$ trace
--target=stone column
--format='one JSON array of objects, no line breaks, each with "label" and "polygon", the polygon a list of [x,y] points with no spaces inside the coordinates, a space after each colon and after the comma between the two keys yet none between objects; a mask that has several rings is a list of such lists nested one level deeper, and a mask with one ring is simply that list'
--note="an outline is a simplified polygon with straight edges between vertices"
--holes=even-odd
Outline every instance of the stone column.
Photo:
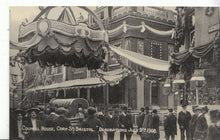
[{"label": "stone column", "polygon": [[137,84],[137,107],[138,111],[141,107],[144,107],[144,80],[142,79],[141,81],[138,77],[136,80]]}]

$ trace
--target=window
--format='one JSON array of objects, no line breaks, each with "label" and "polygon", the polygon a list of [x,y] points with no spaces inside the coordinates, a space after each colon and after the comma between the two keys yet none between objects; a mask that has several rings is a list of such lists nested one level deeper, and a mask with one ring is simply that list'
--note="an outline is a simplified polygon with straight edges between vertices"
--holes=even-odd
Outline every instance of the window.
[{"label": "window", "polygon": [[152,105],[158,105],[159,102],[157,101],[159,100],[158,95],[159,91],[159,87],[158,83],[152,83],[152,94],[151,92],[152,100]]},{"label": "window", "polygon": [[137,53],[144,54],[144,40],[142,39],[137,39]]},{"label": "window", "polygon": [[55,69],[57,69],[56,73],[57,71],[57,74],[62,73],[62,66],[60,66]]},{"label": "window", "polygon": [[153,58],[162,59],[162,48],[160,43],[152,42],[151,43],[151,55]]},{"label": "window", "polygon": [[52,67],[48,67],[47,70],[46,74],[47,73],[49,75],[53,74],[52,73]]},{"label": "window", "polygon": [[104,92],[103,94],[103,87],[98,87],[96,88],[92,88],[90,89],[91,93],[90,91],[91,96],[90,94],[91,99],[93,99],[93,102],[96,104],[100,104],[104,103],[103,96]]}]

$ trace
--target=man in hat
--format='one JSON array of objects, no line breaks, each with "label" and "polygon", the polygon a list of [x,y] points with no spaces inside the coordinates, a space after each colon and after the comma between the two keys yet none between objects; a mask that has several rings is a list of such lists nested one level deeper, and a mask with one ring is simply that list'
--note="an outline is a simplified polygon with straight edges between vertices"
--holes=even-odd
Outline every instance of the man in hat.
[{"label": "man in hat", "polygon": [[152,112],[152,126],[149,128],[156,130],[154,134],[153,132],[152,135],[151,140],[159,140],[160,136],[159,125],[160,122],[159,117],[157,114],[157,110],[155,108]]},{"label": "man in hat", "polygon": [[192,106],[192,110],[194,114],[193,115],[191,120],[190,121],[190,136],[191,140],[192,140],[194,135],[196,122],[198,116],[197,116],[195,108],[199,107],[197,106]]},{"label": "man in hat", "polygon": [[219,131],[220,129],[220,125],[219,127],[218,123],[220,119],[220,115],[218,110],[211,110],[210,113],[210,119],[212,123],[213,124],[209,126],[208,140],[219,140],[220,136],[220,131]]},{"label": "man in hat", "polygon": [[67,131],[67,130],[71,125],[70,121],[65,117],[65,113],[68,111],[63,107],[58,107],[60,108],[57,108],[56,112],[59,116],[55,119],[54,120],[54,124],[56,132],[56,139],[68,139],[69,134],[70,136],[70,131]]},{"label": "man in hat", "polygon": [[59,107],[61,108],[58,108],[56,112],[56,113],[60,116],[55,119],[54,120],[55,126],[58,127],[59,126],[60,127],[64,127],[69,128],[67,127],[71,126],[71,124],[69,120],[65,117],[65,113],[68,111],[63,107]]},{"label": "man in hat", "polygon": [[98,134],[99,128],[102,128],[103,126],[100,120],[96,117],[95,112],[96,114],[96,108],[92,107],[89,107],[87,111],[88,113],[88,117],[84,120],[82,124],[82,128],[91,128],[95,131],[93,132],[87,132],[83,133],[85,134],[83,138],[83,139],[98,140]]},{"label": "man in hat", "polygon": [[202,107],[198,107],[196,108],[195,108],[197,116],[197,118],[195,128],[194,138],[192,139],[199,140],[205,140],[207,136],[208,128],[207,120],[206,119],[204,115],[202,110],[204,109]]},{"label": "man in hat", "polygon": [[144,108],[143,106],[140,110],[140,112],[137,117],[137,123],[138,129],[142,128],[143,123],[145,115],[144,112]]},{"label": "man in hat", "polygon": [[46,119],[45,122],[45,127],[55,127],[55,123],[54,120],[59,117],[59,115],[55,113],[55,107],[52,107],[50,108],[47,109],[51,111],[47,111],[50,112],[50,113]]},{"label": "man in hat", "polygon": [[[145,108],[145,115],[142,127],[147,130],[149,128],[152,126],[152,115],[149,111],[149,107],[147,105]],[[149,133],[146,132],[148,131],[146,131],[142,132],[141,136],[142,134],[141,139],[145,140],[146,139],[150,139],[150,137]]]},{"label": "man in hat", "polygon": [[22,131],[22,127],[24,120],[24,116],[26,113],[24,110],[18,109],[14,111],[14,115],[17,117],[13,120],[12,121],[11,123],[10,121],[10,139],[20,139],[18,140],[22,139],[25,139],[25,137]]},{"label": "man in hat", "polygon": [[165,120],[164,121],[164,128],[165,132],[166,140],[170,140],[169,139],[171,136],[171,140],[174,140],[174,138],[177,133],[177,119],[175,115],[173,113],[173,109],[168,109],[169,113]]},{"label": "man in hat", "polygon": [[[117,120],[118,121],[117,117],[113,114],[113,111],[110,107],[108,110],[108,113],[105,117],[105,128],[113,129],[117,128],[117,122],[118,124]],[[110,140],[114,140],[114,133],[116,132],[112,131],[108,131],[110,132],[107,132],[107,139]]]},{"label": "man in hat", "polygon": [[179,112],[178,117],[178,122],[181,134],[181,140],[185,140],[185,136],[184,134],[186,131],[186,139],[189,140],[190,138],[189,126],[190,124],[191,116],[190,112],[186,110],[187,106],[187,104],[183,104],[182,107],[182,111]]},{"label": "man in hat", "polygon": [[128,132],[120,132],[120,140],[124,140],[124,135],[126,135],[127,140],[130,140],[132,135],[132,132],[128,131],[131,129],[133,129],[133,127],[132,118],[130,114],[128,114],[127,110],[128,112],[128,110],[127,106],[123,106],[122,108],[122,112],[119,116],[119,123],[118,121],[119,125],[119,128],[124,129],[128,130],[127,131]]}]

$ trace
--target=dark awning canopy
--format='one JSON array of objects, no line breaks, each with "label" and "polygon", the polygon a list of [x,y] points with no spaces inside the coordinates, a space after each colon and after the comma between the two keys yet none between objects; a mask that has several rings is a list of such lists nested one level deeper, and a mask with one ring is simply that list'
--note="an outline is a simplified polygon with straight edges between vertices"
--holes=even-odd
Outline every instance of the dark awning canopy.
[{"label": "dark awning canopy", "polygon": [[107,42],[108,38],[107,34],[104,29],[96,30],[91,29],[84,23],[77,23],[70,7],[64,7],[63,10],[57,19],[48,19],[47,17],[43,18],[42,15],[47,14],[51,9],[56,7],[48,7],[43,9],[39,15],[31,23],[26,25],[22,24],[20,27],[19,36],[19,43],[14,43],[15,45],[25,49],[22,53],[27,63],[31,64],[37,61],[41,67],[50,66],[61,66],[59,65],[71,66],[77,68],[86,66],[90,69],[95,69],[100,68],[103,61],[105,55],[103,45]]}]

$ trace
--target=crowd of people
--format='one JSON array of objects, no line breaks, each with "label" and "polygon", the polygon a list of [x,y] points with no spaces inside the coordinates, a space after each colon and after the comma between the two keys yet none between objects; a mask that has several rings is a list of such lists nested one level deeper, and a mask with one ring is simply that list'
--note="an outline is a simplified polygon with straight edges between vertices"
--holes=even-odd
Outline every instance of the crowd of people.
[{"label": "crowd of people", "polygon": [[[160,140],[160,118],[158,114],[158,110],[155,109],[151,111],[148,106],[142,108],[136,119],[137,131],[133,128],[134,124],[134,119],[126,106],[118,107],[120,106],[114,106],[105,112],[101,110],[99,111],[94,107],[88,107],[87,109],[79,108],[77,113],[72,116],[67,108],[61,107],[50,107],[44,109],[32,108],[26,111],[19,109],[11,112],[10,129],[10,139],[39,139],[65,139],[76,139],[103,140],[104,133],[106,134],[108,140],[114,140],[114,136],[117,130],[120,134],[120,140],[124,140],[124,136],[128,140],[130,140],[133,134],[137,132],[137,133],[142,140]],[[193,109],[194,114],[191,114],[187,109],[187,105],[182,105],[182,110],[176,115],[174,114],[173,109],[168,109],[168,115],[165,115],[164,124],[163,122],[166,140],[175,140],[177,133],[177,124],[179,125],[181,140],[216,140],[220,138],[220,114],[218,110],[213,110],[209,112],[212,123],[209,127],[205,115],[208,111],[208,107],[194,106]],[[77,123],[73,124],[70,118],[76,118],[73,120],[77,120]],[[76,129],[75,127],[80,128],[76,130]],[[79,129],[84,128],[86,129]]]},{"label": "crowd of people", "polygon": [[193,114],[192,114],[188,111],[187,110],[187,106],[188,105],[184,104],[182,105],[182,109],[183,110],[178,113],[178,119],[172,112],[174,111],[171,109],[169,109],[169,113],[166,117],[164,121],[164,127],[166,139],[167,140],[171,137],[171,140],[175,140],[175,135],[177,135],[177,123],[178,123],[180,131],[180,139],[183,140],[218,140],[220,137],[220,112],[217,110],[211,110],[208,115],[210,116],[211,124],[208,125],[206,115],[208,112],[208,108],[207,106],[203,107],[199,106],[193,106]]}]

